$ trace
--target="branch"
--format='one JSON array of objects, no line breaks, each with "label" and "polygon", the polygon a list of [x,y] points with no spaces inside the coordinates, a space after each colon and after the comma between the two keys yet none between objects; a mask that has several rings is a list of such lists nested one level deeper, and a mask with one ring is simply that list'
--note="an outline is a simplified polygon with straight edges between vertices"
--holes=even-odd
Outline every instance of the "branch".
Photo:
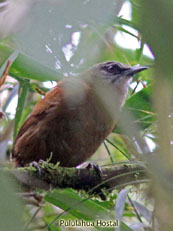
[{"label": "branch", "polygon": [[15,179],[21,184],[28,187],[34,188],[38,188],[42,189],[47,190],[54,188],[72,188],[78,190],[92,191],[92,193],[97,193],[102,191],[100,190],[106,189],[110,190],[116,187],[121,187],[128,184],[133,185],[137,183],[142,183],[147,180],[148,182],[148,178],[145,167],[130,165],[126,165],[106,167],[101,168],[101,172],[96,171],[95,168],[70,168],[60,167],[46,162],[42,162],[38,163],[37,167],[29,167],[21,168],[10,170],[10,172]]}]

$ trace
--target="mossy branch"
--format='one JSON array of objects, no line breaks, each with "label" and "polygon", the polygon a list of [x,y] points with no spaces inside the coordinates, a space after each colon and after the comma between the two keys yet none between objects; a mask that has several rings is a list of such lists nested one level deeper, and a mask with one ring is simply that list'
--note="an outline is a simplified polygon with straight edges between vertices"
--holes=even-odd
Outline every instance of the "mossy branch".
[{"label": "mossy branch", "polygon": [[128,184],[132,185],[134,184],[143,182],[148,179],[147,173],[145,168],[141,166],[127,165],[104,167],[101,168],[101,171],[98,171],[94,168],[66,168],[55,165],[45,162],[41,162],[35,167],[30,167],[20,168],[14,169],[10,172],[15,179],[21,184],[30,188],[38,188],[42,189],[47,190],[54,188],[72,188],[77,190],[81,190],[90,191],[94,188],[93,192],[98,192],[104,189],[110,189],[120,187]]}]

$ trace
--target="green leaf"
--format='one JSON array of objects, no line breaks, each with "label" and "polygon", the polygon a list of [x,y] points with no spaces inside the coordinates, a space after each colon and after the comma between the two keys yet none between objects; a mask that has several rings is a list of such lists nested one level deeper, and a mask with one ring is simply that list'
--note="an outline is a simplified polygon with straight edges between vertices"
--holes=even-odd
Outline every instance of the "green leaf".
[{"label": "green leaf", "polygon": [[121,224],[121,231],[134,231],[129,227],[128,227],[123,221]]},{"label": "green leaf", "polygon": [[141,28],[143,32],[144,38],[145,40],[149,45],[156,58],[156,69],[159,74],[164,78],[168,77],[172,82],[172,76],[173,58],[172,60],[173,48],[172,42],[173,40],[173,33],[171,29],[173,26],[173,19],[172,15],[173,9],[173,1],[167,0],[164,1],[160,0],[154,0],[152,1],[148,0],[144,0],[146,1],[141,1],[141,10],[139,11],[141,24]]},{"label": "green leaf", "polygon": [[[60,79],[61,75],[61,74],[56,71],[49,68],[45,66],[40,64],[39,62],[28,56],[27,56],[20,53],[16,59],[13,63],[10,68],[9,74],[22,77],[25,78],[37,80],[42,81],[57,81]],[[4,64],[4,63],[8,58],[9,56],[15,52],[16,51],[2,44],[0,44],[0,66]]]},{"label": "green leaf", "polygon": [[150,87],[146,87],[148,88],[144,88],[140,91],[130,97],[126,102],[124,107],[124,111],[127,110],[128,110],[131,112],[135,119],[134,123],[139,123],[142,128],[146,128],[152,123],[154,118],[154,114],[152,108],[152,103],[151,98],[152,88]]},{"label": "green leaf", "polygon": [[132,14],[131,12],[132,17],[131,22],[132,26],[134,24],[137,26],[135,27],[139,29],[137,30],[141,32],[142,31],[139,24],[141,15],[140,14],[141,2],[137,0],[130,0],[132,9]]},{"label": "green leaf", "polygon": [[137,61],[139,61],[142,55],[144,47],[144,43],[145,42],[141,41],[140,48],[138,49],[136,49],[136,57]]},{"label": "green leaf", "polygon": [[11,178],[7,176],[7,175],[3,173],[5,172],[0,170],[0,180],[1,184],[0,191],[0,230],[3,231],[11,231],[9,230],[18,231],[23,231],[23,227],[24,225],[22,220],[22,216],[23,208],[21,202],[20,200],[19,202],[19,197],[16,196],[16,185],[14,185],[14,182],[12,182]]},{"label": "green leaf", "polygon": [[80,219],[93,220],[99,217],[99,216],[103,218],[106,212],[107,214],[108,210],[103,207],[104,206],[99,205],[93,201],[94,200],[89,199],[84,202],[80,203],[82,201],[80,195],[79,197],[78,193],[71,189],[66,189],[64,190],[54,190],[46,195],[45,198],[45,200],[59,207],[64,210],[66,210],[70,208],[69,213],[76,217]]},{"label": "green leaf", "polygon": [[[0,66],[1,66],[0,69],[0,77],[1,77],[6,67],[8,61],[10,61],[11,64],[14,62],[18,55],[18,53],[19,52],[15,51],[11,53],[10,53],[6,56],[5,57],[4,52],[2,52],[3,54],[0,61],[1,61]],[[1,51],[0,54],[1,56]],[[3,57],[4,54],[4,59]]]},{"label": "green leaf", "polygon": [[137,22],[133,22],[129,20],[125,19],[124,19],[121,17],[117,17],[115,21],[115,23],[122,26],[125,25],[137,30],[139,30],[139,28],[137,24],[135,23]]},{"label": "green leaf", "polygon": [[[44,214],[43,219],[46,225],[47,226],[49,227],[48,230],[54,230],[52,231],[59,230],[60,230],[60,228],[55,226],[56,225],[51,224],[53,225],[49,225],[52,221],[52,220],[56,218],[57,214],[56,209],[55,211],[54,206],[51,206],[53,205],[49,203],[45,203],[43,208],[42,209],[42,210]],[[75,217],[70,214],[67,213],[63,215],[63,220],[67,221],[68,220],[70,219],[71,220],[77,219]]]},{"label": "green leaf", "polygon": [[15,120],[14,129],[14,133],[13,138],[15,139],[16,136],[18,131],[19,126],[18,126],[20,122],[24,108],[26,98],[28,89],[28,86],[25,81],[21,81],[20,83],[18,97],[18,102],[16,111]]},{"label": "green leaf", "polygon": [[[139,125],[142,129],[148,128],[153,122],[155,118],[155,116],[153,112],[152,105],[151,97],[152,89],[151,87],[146,87],[148,88],[144,88],[140,91],[130,97],[126,102],[122,111],[122,116],[124,119],[127,112],[127,110],[131,114],[133,119],[133,123],[135,123]],[[118,126],[118,124],[114,131],[116,132],[120,132]],[[126,121],[123,122],[126,123]],[[124,114],[124,118],[123,116]]]},{"label": "green leaf", "polygon": [[[88,221],[94,221],[98,219],[107,220],[115,220],[113,215],[110,210],[103,206],[103,204],[99,204],[93,200],[89,199],[86,199],[82,200],[78,193],[71,189],[66,189],[62,190],[54,190],[46,195],[44,199],[52,204],[57,206],[70,214],[76,218]],[[56,219],[56,220],[52,221],[49,225],[50,226],[60,219],[64,219],[61,213]],[[114,230],[111,228],[107,227],[107,230]]]},{"label": "green leaf", "polygon": [[138,39],[140,38],[133,33],[123,28],[124,27],[117,26],[116,28],[121,31],[130,35],[136,38],[137,39]]},{"label": "green leaf", "polygon": [[61,74],[41,64],[37,61],[27,56],[20,54],[19,55],[19,56],[13,64],[10,69],[10,73],[11,73],[18,76],[30,79],[32,79],[40,81],[57,81],[61,79]]}]

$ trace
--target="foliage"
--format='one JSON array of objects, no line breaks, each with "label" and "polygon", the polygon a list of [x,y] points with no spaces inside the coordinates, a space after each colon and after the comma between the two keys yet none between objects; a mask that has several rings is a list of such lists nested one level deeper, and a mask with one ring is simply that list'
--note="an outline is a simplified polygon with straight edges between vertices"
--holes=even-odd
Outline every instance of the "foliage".
[{"label": "foliage", "polygon": [[[6,176],[1,175],[0,204],[0,230],[23,230],[65,230],[64,226],[59,228],[58,223],[61,219],[70,220],[82,219],[86,221],[99,219],[110,220],[118,218],[121,225],[116,229],[121,231],[140,230],[162,230],[171,231],[173,227],[172,218],[173,205],[172,192],[173,188],[172,181],[172,110],[172,58],[173,50],[172,41],[173,35],[172,28],[173,24],[172,17],[173,3],[169,1],[129,0],[125,2],[116,0],[107,1],[103,0],[92,1],[82,0],[70,1],[66,0],[62,1],[26,1],[24,14],[21,8],[12,14],[10,7],[20,6],[20,1],[14,0],[10,3],[4,0],[0,2],[0,77],[6,66],[7,61],[10,60],[11,64],[7,80],[0,90],[0,104],[8,120],[0,119],[0,158],[4,166],[9,166],[9,155],[13,140],[19,128],[32,109],[34,105],[41,97],[41,91],[46,92],[53,81],[56,82],[64,77],[74,76],[94,63],[110,60],[114,60],[133,65],[138,64],[150,65],[150,69],[135,76],[130,86],[129,93],[118,125],[97,152],[91,160],[102,165],[117,164],[141,163],[148,167],[153,181],[152,185],[142,184],[137,188],[128,186],[124,189],[123,184],[121,190],[115,189],[106,201],[102,201],[97,198],[91,198],[71,189],[55,190],[49,192],[43,191],[37,191],[43,198],[43,203],[38,207],[31,205],[21,207],[19,198],[14,197],[14,191],[18,190]],[[128,49],[121,46],[115,37],[119,33],[128,36],[129,40],[133,37],[139,46],[135,49]],[[124,18],[119,13],[123,4],[129,5],[131,9],[131,19]],[[3,22],[4,12],[9,24],[4,27]],[[103,230],[103,227],[93,226],[92,230]],[[150,51],[150,57],[145,54],[146,46]],[[105,230],[115,230],[111,226]],[[16,111],[14,107],[16,98],[17,100]],[[148,193],[149,186],[152,193]],[[26,223],[23,229],[22,223]]]}]

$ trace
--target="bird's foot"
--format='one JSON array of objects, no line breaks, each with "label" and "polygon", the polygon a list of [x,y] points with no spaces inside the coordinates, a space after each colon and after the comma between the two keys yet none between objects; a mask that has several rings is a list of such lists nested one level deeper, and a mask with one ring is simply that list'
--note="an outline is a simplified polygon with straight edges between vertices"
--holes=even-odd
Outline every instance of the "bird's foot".
[{"label": "bird's foot", "polygon": [[100,179],[101,177],[101,175],[102,171],[100,166],[96,164],[92,163],[89,163],[86,167],[89,171],[89,169],[93,169],[99,177]]},{"label": "bird's foot", "polygon": [[99,194],[99,196],[102,200],[106,200],[106,197],[104,193],[99,187],[99,185],[102,181],[102,170],[100,166],[92,163],[89,163],[86,167],[88,170],[93,169],[98,177],[99,177],[99,181],[100,183],[96,186],[93,188],[93,192],[95,192],[98,196]]},{"label": "bird's foot", "polygon": [[34,160],[31,164],[31,166],[35,168],[39,175],[40,177],[41,173],[40,160],[39,163],[35,161]]}]

